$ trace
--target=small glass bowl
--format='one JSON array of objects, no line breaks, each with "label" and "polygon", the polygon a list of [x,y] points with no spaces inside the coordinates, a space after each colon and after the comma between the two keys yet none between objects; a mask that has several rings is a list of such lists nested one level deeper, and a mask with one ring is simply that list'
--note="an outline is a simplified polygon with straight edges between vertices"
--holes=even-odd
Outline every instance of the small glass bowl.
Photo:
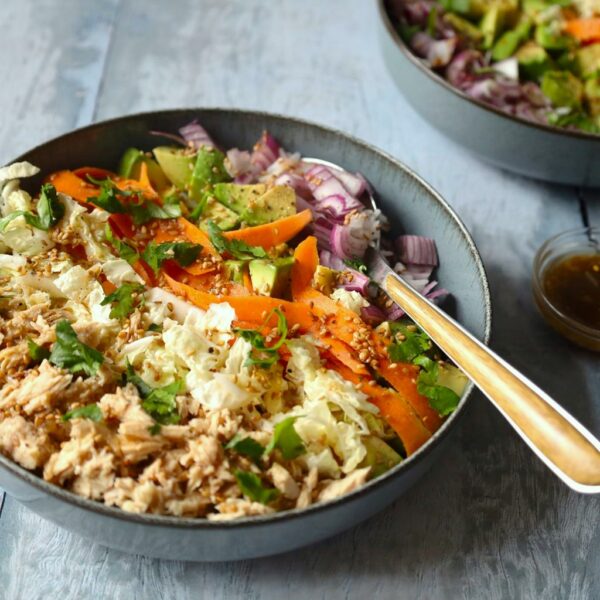
[{"label": "small glass bowl", "polygon": [[548,267],[556,262],[575,255],[591,254],[600,253],[600,228],[596,227],[569,230],[549,239],[542,245],[536,254],[533,265],[533,294],[535,302],[541,314],[552,327],[562,335],[579,346],[595,351],[600,351],[600,330],[590,327],[567,315],[552,304],[546,294],[544,287],[544,275]]}]

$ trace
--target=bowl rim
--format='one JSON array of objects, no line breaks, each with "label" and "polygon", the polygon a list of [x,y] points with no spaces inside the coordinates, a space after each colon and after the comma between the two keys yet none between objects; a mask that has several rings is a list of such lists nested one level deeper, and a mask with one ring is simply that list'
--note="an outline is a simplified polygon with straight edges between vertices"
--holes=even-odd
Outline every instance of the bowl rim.
[{"label": "bowl rim", "polygon": [[440,75],[425,65],[410,49],[402,39],[394,27],[386,7],[386,0],[376,0],[380,19],[383,23],[388,34],[405,58],[436,83],[455,95],[477,107],[492,113],[497,116],[521,125],[553,134],[600,143],[600,135],[576,130],[572,130],[547,124],[537,123],[515,115],[511,115],[489,104],[471,97],[464,92],[453,86]]},{"label": "bowl rim", "polygon": [[[142,525],[147,525],[161,528],[227,530],[233,530],[293,520],[315,513],[326,513],[369,494],[419,463],[441,442],[462,415],[473,391],[474,384],[470,381],[457,408],[427,442],[412,455],[384,474],[372,480],[355,490],[330,501],[316,503],[301,509],[296,508],[268,514],[244,517],[227,521],[211,521],[205,518],[180,517],[142,513],[129,513],[120,508],[107,505],[78,495],[71,491],[46,481],[0,453],[0,467],[6,469],[13,475],[43,492],[86,511],[107,517]],[[187,115],[196,112],[223,114],[236,114],[245,117],[294,123],[300,126],[307,126],[320,132],[342,138],[370,153],[378,156],[402,171],[420,186],[441,207],[463,236],[474,262],[484,294],[484,324],[483,343],[489,343],[491,332],[492,310],[489,284],[486,271],[474,240],[461,219],[441,195],[410,168],[389,154],[360,139],[336,129],[303,119],[270,112],[229,108],[204,107],[165,109],[135,113],[108,119],[80,127],[46,141],[22,153],[6,164],[24,160],[28,154],[45,150],[58,142],[68,143],[69,139],[80,134],[138,119],[150,118],[160,115]]]}]

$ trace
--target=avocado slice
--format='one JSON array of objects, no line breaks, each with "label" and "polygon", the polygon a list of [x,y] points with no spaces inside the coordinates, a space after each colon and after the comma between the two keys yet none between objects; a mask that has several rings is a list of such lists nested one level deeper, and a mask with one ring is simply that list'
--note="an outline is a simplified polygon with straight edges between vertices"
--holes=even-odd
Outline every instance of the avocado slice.
[{"label": "avocado slice", "polygon": [[597,43],[581,48],[576,51],[575,64],[577,74],[584,78],[594,77],[600,73],[600,43]]},{"label": "avocado slice", "polygon": [[493,46],[496,39],[504,27],[504,12],[499,4],[494,4],[488,8],[483,17],[480,24],[480,28],[483,38],[482,47],[487,50]]},{"label": "avocado slice", "polygon": [[198,150],[190,182],[190,194],[195,199],[200,199],[203,191],[212,185],[219,182],[230,181],[231,178],[225,168],[224,163],[225,155],[217,149],[212,147],[203,146]]},{"label": "avocado slice", "polygon": [[551,58],[548,54],[545,49],[533,42],[528,42],[521,47],[515,55],[518,61],[520,74],[523,78],[533,80],[539,80],[545,72],[553,68],[553,63]]},{"label": "avocado slice", "polygon": [[474,42],[479,42],[482,38],[482,34],[478,27],[466,19],[454,13],[445,13],[443,16],[443,20],[452,27],[456,31]]},{"label": "avocado slice", "polygon": [[279,297],[283,296],[289,287],[292,267],[294,263],[294,258],[290,256],[271,260],[267,259],[256,259],[249,261],[248,266],[251,280],[254,291],[260,295]]},{"label": "avocado slice", "polygon": [[239,215],[242,221],[252,226],[271,222],[295,214],[296,210],[295,193],[293,189],[287,186],[275,186],[269,190],[265,184],[240,185],[232,183],[217,183],[214,187],[214,195],[217,200]]},{"label": "avocado slice", "polygon": [[547,24],[540,24],[536,26],[534,37],[536,43],[547,50],[554,51],[568,50],[574,46],[574,39],[570,36],[562,34],[554,22]]},{"label": "avocado slice", "polygon": [[136,148],[128,148],[123,155],[119,164],[118,174],[122,177],[128,179],[138,179],[140,175],[141,164],[146,164],[149,179],[153,188],[161,194],[172,185],[157,162],[140,150]]},{"label": "avocado slice", "polygon": [[360,465],[362,467],[370,466],[371,470],[369,474],[370,479],[378,477],[402,461],[402,457],[388,444],[376,436],[367,436],[361,440],[366,449],[366,455]]},{"label": "avocado slice", "polygon": [[576,109],[580,108],[583,97],[583,85],[580,80],[571,73],[567,71],[546,71],[542,77],[541,82],[541,90],[550,100],[555,107],[567,107]]},{"label": "avocado slice", "polygon": [[246,264],[246,261],[238,260],[225,260],[224,263],[224,269],[226,277],[230,280],[238,284],[243,285],[243,275]]},{"label": "avocado slice", "polygon": [[219,202],[213,197],[209,195],[200,215],[200,227],[206,230],[208,221],[214,221],[222,231],[228,231],[239,226],[240,222],[240,216]]},{"label": "avocado slice", "polygon": [[167,178],[179,189],[185,190],[190,183],[196,160],[196,153],[190,153],[188,149],[164,146],[153,148],[153,153],[157,161]]},{"label": "avocado slice", "polygon": [[460,398],[462,395],[469,380],[466,375],[455,366],[447,363],[439,366],[437,384],[450,389],[456,393]]},{"label": "avocado slice", "polygon": [[513,30],[507,31],[503,34],[494,45],[492,51],[492,60],[497,61],[505,60],[510,57],[516,52],[520,45],[528,39],[532,25],[531,19],[524,17]]}]

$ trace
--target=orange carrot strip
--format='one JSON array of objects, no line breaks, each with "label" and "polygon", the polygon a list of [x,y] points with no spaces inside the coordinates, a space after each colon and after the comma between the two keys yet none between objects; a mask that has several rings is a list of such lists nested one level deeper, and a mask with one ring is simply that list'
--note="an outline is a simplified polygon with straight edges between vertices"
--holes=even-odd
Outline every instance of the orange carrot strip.
[{"label": "orange carrot strip", "polygon": [[[427,398],[418,393],[416,383],[419,368],[410,364],[398,364],[393,369],[387,355],[387,345],[380,336],[369,328],[371,339],[371,344],[377,355],[378,365],[377,370],[413,407],[416,412],[430,431],[436,431],[443,421],[437,412],[431,407]],[[313,288],[306,288],[293,296],[294,301],[307,303],[312,306],[312,310],[319,319],[325,319],[325,326],[331,334],[348,344],[352,346],[354,333],[359,330],[367,327],[361,319],[352,311],[343,307],[324,294]]]},{"label": "orange carrot strip", "polygon": [[94,206],[86,200],[91,197],[99,195],[99,188],[79,177],[71,171],[65,170],[56,172],[50,175],[46,180],[54,186],[58,193],[62,193],[71,197],[75,200],[89,207]]},{"label": "orange carrot strip", "polygon": [[571,35],[576,38],[581,42],[588,42],[596,40],[600,40],[600,17],[595,18],[579,19],[574,19],[568,20],[564,26],[564,30]]},{"label": "orange carrot strip", "polygon": [[[264,324],[264,313],[270,314],[274,309],[279,308],[285,316],[289,326],[298,324],[302,332],[311,332],[335,358],[360,374],[365,374],[367,371],[363,363],[357,359],[350,348],[339,340],[327,334],[323,335],[320,331],[321,326],[316,317],[305,304],[287,301],[275,298],[251,295],[239,296],[233,292],[228,295],[217,296],[206,291],[197,289],[179,281],[170,274],[165,273],[166,280],[173,292],[183,297],[191,303],[206,310],[211,304],[227,302],[234,308],[238,320],[259,325]],[[273,315],[270,325],[275,326],[276,320]]]},{"label": "orange carrot strip", "polygon": [[317,246],[317,239],[313,236],[309,236],[300,243],[296,248],[294,252],[294,263],[292,269],[291,283],[292,295],[294,297],[301,295],[303,291],[311,287],[312,280],[319,261]]},{"label": "orange carrot strip", "polygon": [[243,241],[250,245],[256,246],[260,246],[267,250],[274,246],[287,242],[299,233],[312,221],[312,212],[308,209],[294,215],[277,220],[271,223],[225,232],[223,234],[225,238],[230,240],[234,239]]},{"label": "orange carrot strip", "polygon": [[363,392],[369,396],[369,400],[378,407],[382,415],[397,433],[401,440],[408,455],[412,454],[431,437],[431,433],[425,426],[408,402],[398,393],[391,389],[382,387],[373,381],[362,378],[343,366],[334,365],[334,369],[338,371],[344,378],[356,384]]}]

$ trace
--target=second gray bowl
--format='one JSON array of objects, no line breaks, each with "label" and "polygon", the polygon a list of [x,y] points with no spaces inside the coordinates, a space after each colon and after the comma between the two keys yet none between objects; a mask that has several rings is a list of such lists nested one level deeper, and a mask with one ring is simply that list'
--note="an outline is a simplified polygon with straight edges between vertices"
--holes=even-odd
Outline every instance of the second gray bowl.
[{"label": "second gray bowl", "polygon": [[385,64],[401,92],[420,115],[451,139],[483,159],[497,166],[531,177],[557,183],[594,187],[600,187],[600,135],[589,134],[535,123],[511,116],[498,109],[475,100],[452,86],[444,79],[425,65],[405,44],[392,23],[383,0],[377,0],[378,14],[378,34]]}]

